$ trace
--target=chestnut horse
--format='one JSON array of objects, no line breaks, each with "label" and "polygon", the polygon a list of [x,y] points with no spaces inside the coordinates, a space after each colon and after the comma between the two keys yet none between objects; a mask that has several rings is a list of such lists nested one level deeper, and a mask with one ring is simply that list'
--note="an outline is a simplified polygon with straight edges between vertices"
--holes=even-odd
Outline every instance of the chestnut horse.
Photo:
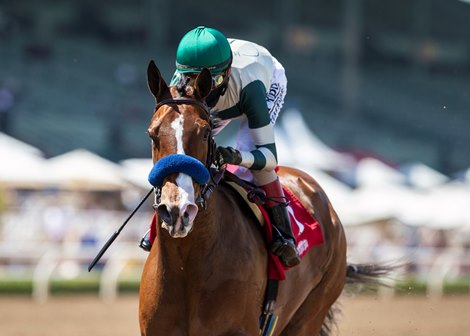
[{"label": "chestnut horse", "polygon": [[[267,282],[267,246],[256,219],[232,189],[222,184],[215,189],[208,200],[206,209],[199,208],[195,201],[201,193],[201,184],[187,174],[176,171],[163,177],[158,198],[158,214],[157,237],[146,261],[141,280],[139,316],[141,335],[150,336],[206,335],[211,336],[260,335],[259,323]],[[304,172],[282,166],[279,171],[280,179],[315,217],[321,226],[324,237],[324,243],[311,249],[298,266],[287,271],[287,279],[280,282],[275,312],[279,316],[273,335],[328,335],[333,305],[342,292],[348,272],[361,276],[359,267],[346,267],[346,240],[342,225],[326,194],[315,180]],[[152,60],[147,69],[148,85],[157,103],[148,131],[152,142],[152,155],[154,163],[173,154],[186,155],[207,164],[210,154],[211,131],[208,110],[203,101],[211,89],[212,79],[209,71],[205,69],[197,76],[192,87],[183,95],[174,87],[168,87],[155,64]]]}]

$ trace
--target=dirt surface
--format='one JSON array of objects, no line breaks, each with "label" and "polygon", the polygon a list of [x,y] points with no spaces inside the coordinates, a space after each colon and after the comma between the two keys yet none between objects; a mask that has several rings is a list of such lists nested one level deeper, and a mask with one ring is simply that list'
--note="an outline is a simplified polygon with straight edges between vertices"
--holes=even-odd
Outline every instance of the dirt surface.
[{"label": "dirt surface", "polygon": [[[109,303],[102,302],[96,297],[63,296],[65,297],[54,297],[45,304],[39,304],[26,297],[0,297],[0,336],[22,336],[26,335],[45,336],[85,336],[92,335],[97,336],[106,335],[121,336],[138,335],[138,296],[120,297],[117,301]],[[420,297],[401,297],[387,301],[372,297],[343,298],[343,315],[339,324],[340,335],[359,335],[363,336],[374,335],[394,336],[401,335],[413,336],[470,335],[470,296],[458,296],[435,301]]]},{"label": "dirt surface", "polygon": [[377,298],[361,297],[343,299],[343,313],[339,325],[341,331],[340,335],[357,335],[366,336],[370,335],[391,336],[439,336],[445,335],[454,336],[461,336],[470,335],[470,296],[448,297],[438,300],[430,300],[422,296],[416,297],[403,297],[387,300]]}]

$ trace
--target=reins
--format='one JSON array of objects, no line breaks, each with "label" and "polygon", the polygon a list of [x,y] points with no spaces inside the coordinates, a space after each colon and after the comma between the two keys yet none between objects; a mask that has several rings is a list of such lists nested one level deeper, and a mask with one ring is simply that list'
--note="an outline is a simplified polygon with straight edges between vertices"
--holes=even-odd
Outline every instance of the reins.
[{"label": "reins", "polygon": [[154,190],[154,188],[151,188],[145,196],[132,212],[120,227],[119,229],[115,231],[98,253],[91,263],[90,264],[88,268],[88,272],[90,272],[96,264],[99,261],[106,251],[115,240],[125,226],[138,210],[151,194]]}]

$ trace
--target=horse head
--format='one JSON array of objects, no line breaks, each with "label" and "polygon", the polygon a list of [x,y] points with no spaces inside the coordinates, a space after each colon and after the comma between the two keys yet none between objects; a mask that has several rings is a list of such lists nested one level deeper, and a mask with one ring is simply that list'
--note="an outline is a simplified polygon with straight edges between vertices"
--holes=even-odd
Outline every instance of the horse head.
[{"label": "horse head", "polygon": [[149,181],[157,190],[157,210],[159,217],[162,221],[162,227],[168,231],[171,237],[178,238],[186,237],[192,229],[194,220],[198,212],[196,201],[201,192],[202,187],[209,179],[208,167],[211,163],[212,143],[211,128],[208,108],[205,103],[205,99],[212,89],[212,79],[209,70],[205,69],[195,78],[191,86],[186,86],[186,90],[183,94],[174,87],[168,87],[155,64],[152,60],[148,65],[147,74],[148,86],[156,101],[156,106],[148,130],[152,145],[152,156],[154,167],[149,176]]}]

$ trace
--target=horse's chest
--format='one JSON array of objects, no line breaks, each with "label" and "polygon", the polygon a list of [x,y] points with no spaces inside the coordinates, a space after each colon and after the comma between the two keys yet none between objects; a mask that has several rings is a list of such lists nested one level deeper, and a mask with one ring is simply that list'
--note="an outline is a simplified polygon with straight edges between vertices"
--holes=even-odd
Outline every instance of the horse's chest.
[{"label": "horse's chest", "polygon": [[191,290],[177,300],[164,300],[157,310],[155,318],[159,320],[158,325],[162,335],[177,336],[182,335],[186,336],[213,335],[250,335],[257,331],[257,323],[261,308],[261,296],[261,287],[252,282],[236,280],[225,280],[212,287],[208,282],[204,287],[193,286]]}]

